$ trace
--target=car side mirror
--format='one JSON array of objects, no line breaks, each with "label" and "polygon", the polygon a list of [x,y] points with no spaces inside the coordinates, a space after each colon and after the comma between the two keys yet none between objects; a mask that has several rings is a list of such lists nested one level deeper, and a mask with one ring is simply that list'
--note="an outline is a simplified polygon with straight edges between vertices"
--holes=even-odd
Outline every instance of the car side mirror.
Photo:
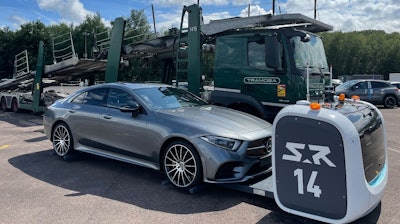
[{"label": "car side mirror", "polygon": [[352,86],[351,88],[352,90],[356,90],[360,87],[358,86]]},{"label": "car side mirror", "polygon": [[129,105],[130,106],[125,106],[120,108],[120,111],[126,113],[132,113],[132,117],[137,117],[139,115],[140,111],[140,105],[136,102]]}]

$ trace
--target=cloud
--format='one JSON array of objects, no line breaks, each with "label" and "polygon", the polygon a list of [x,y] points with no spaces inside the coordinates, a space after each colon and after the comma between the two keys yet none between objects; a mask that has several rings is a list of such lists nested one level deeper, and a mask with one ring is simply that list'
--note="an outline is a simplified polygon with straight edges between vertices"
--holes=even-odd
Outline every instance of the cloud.
[{"label": "cloud", "polygon": [[[354,0],[350,1],[346,0],[337,0],[333,1],[329,0],[319,0],[317,3],[317,19],[328,24],[333,25],[334,31],[341,31],[345,32],[367,30],[384,30],[389,33],[400,31],[400,24],[399,20],[400,16],[400,5],[395,3],[393,0],[382,0],[378,2],[374,0]],[[314,16],[314,2],[307,0],[289,0],[285,3],[280,5],[283,10],[282,13],[301,13],[313,18]]]},{"label": "cloud", "polygon": [[162,12],[156,12],[156,26],[157,32],[162,33],[173,27],[178,28],[180,27],[180,19],[181,9],[177,9],[167,13]]},{"label": "cloud", "polygon": [[23,24],[28,23],[29,21],[22,17],[17,15],[13,15],[9,17],[10,22],[13,24],[13,27],[19,27]]},{"label": "cloud", "polygon": [[[262,15],[267,14],[272,14],[272,10],[266,11],[265,9],[258,5],[250,5],[250,16]],[[247,17],[248,15],[248,7],[244,8],[246,9],[241,10],[240,15],[240,17]]]},{"label": "cloud", "polygon": [[61,17],[61,21],[66,23],[70,23],[77,24],[81,23],[87,15],[91,14],[95,14],[93,12],[86,10],[84,6],[80,1],[81,0],[37,0],[39,8],[43,10],[56,12]]},{"label": "cloud", "polygon": [[[152,1],[158,6],[179,6],[197,4],[198,1],[196,0],[186,1],[188,0],[156,0]],[[200,6],[207,5],[212,5],[217,6],[228,5],[230,1],[226,0],[200,0]],[[238,1],[242,1],[240,0],[235,0]]]}]

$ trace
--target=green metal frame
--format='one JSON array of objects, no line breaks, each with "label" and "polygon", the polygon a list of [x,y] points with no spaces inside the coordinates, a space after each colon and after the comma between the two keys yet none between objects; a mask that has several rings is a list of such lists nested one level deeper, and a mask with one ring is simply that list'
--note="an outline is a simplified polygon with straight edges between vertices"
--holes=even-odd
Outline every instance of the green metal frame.
[{"label": "green metal frame", "polygon": [[121,50],[123,41],[125,24],[125,20],[121,17],[118,17],[114,22],[111,34],[110,45],[108,50],[107,63],[105,77],[105,82],[108,83],[112,82],[116,82],[118,81],[118,77],[120,66]]},{"label": "green metal frame", "polygon": [[33,102],[28,104],[20,102],[19,107],[21,109],[29,110],[35,113],[44,111],[45,107],[41,106],[40,105],[41,96],[43,91],[42,81],[42,77],[44,73],[45,62],[44,45],[43,41],[39,41],[39,49],[38,53],[36,69],[36,73],[34,78],[33,89]]},{"label": "green metal frame", "polygon": [[[179,82],[178,78],[181,73],[187,73],[188,90],[194,94],[200,95],[201,85],[201,45],[200,38],[201,28],[200,23],[201,13],[201,9],[198,5],[194,4],[189,6],[185,6],[183,9],[178,43],[178,52],[176,55],[176,69],[177,83]],[[188,27],[186,28],[183,27],[185,14],[188,13]],[[185,39],[183,34],[187,32],[187,39]],[[182,54],[187,54],[187,57],[182,58]]]}]

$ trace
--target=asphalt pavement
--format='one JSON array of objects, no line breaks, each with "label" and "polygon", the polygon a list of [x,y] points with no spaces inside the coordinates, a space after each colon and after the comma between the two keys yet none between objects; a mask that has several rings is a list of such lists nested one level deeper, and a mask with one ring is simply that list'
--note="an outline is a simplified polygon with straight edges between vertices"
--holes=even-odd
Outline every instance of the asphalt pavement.
[{"label": "asphalt pavement", "polygon": [[[164,176],[159,172],[125,163],[83,154],[66,160],[53,155],[51,142],[44,136],[41,116],[27,113],[0,112],[0,224],[16,223],[125,223],[247,223],[319,223],[289,214],[281,210],[272,199],[223,188],[215,185],[207,185],[199,192],[192,194],[179,191],[172,186],[163,184]],[[387,135],[389,166],[389,180],[381,204],[372,212],[354,223],[374,223],[391,224],[400,223],[400,193],[399,189],[400,151],[399,135],[400,131],[400,108],[389,109],[380,109],[384,115]]]}]

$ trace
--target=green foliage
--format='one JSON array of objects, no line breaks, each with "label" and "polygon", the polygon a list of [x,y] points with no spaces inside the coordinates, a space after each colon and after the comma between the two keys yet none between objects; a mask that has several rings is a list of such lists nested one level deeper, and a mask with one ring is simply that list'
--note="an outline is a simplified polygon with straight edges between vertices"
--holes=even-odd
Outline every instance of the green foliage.
[{"label": "green foliage", "polygon": [[[5,29],[0,29],[0,78],[11,78],[13,71],[14,67],[13,65],[14,61],[14,57],[13,57],[15,54],[13,48],[12,40],[14,39],[15,33],[11,31],[7,28],[3,28]],[[12,55],[11,57],[9,56]]]},{"label": "green foliage", "polygon": [[144,13],[144,10],[137,10],[133,9],[129,18],[126,18],[125,33],[125,39],[128,39],[127,43],[128,42],[135,42],[143,40],[147,38],[151,34],[150,30],[151,28]]},{"label": "green foliage", "polygon": [[[125,26],[125,30],[124,45],[128,44],[143,41],[149,38],[152,34],[150,30],[151,28],[144,13],[144,10],[138,10],[132,9],[131,13],[129,18],[125,18],[126,23]],[[153,80],[158,73],[159,69],[159,64],[152,64],[152,62],[145,59],[129,59],[129,66],[121,71],[119,75],[119,80],[134,82],[141,82]],[[161,77],[161,75],[158,76]]]},{"label": "green foliage", "polygon": [[[85,51],[87,58],[94,58],[95,40],[95,33],[101,33],[107,30],[106,26],[102,21],[99,13],[98,13],[94,15],[87,15],[82,23],[73,30],[72,34],[74,42],[74,46],[79,58],[85,58]],[[86,50],[85,47],[85,40],[86,42]]]},{"label": "green foliage", "polygon": [[400,72],[400,64],[398,63],[400,60],[400,34],[396,33],[388,34],[383,31],[379,31],[367,30],[368,31],[341,33],[343,32],[323,33],[322,35],[324,42],[328,62],[333,66],[333,73],[336,78],[339,75],[364,74],[382,74],[386,76],[392,72]]},{"label": "green foliage", "polygon": [[[321,34],[323,38],[328,61],[333,67],[334,78],[340,75],[363,74],[382,74],[386,76],[392,72],[400,72],[400,33],[394,33],[388,34],[383,31],[377,31],[370,30],[358,32],[330,32]],[[8,28],[4,28],[0,29],[0,78],[11,78],[13,73],[14,56],[26,49],[28,51],[30,68],[34,70],[36,66],[36,60],[39,41],[44,41],[46,48],[46,64],[52,63],[52,53],[51,44],[53,38],[63,34],[71,32],[73,38],[75,50],[80,59],[84,57],[85,49],[85,38],[86,40],[86,49],[88,58],[95,58],[96,40],[105,37],[96,36],[95,34],[103,33],[107,38],[109,29],[103,22],[99,13],[93,15],[88,15],[80,25],[74,26],[63,23],[55,25],[46,26],[40,21],[30,22],[22,25],[20,29],[13,31]],[[128,67],[125,67],[120,74],[120,80],[131,81],[152,81],[160,79],[163,66],[162,61],[142,59],[138,60],[131,59]],[[143,41],[152,35],[150,26],[147,20],[143,10],[132,10],[130,15],[126,19],[125,39],[124,44]],[[202,71],[208,80],[212,80],[213,55],[209,52],[202,55]],[[176,33],[177,28],[171,28],[167,34]]]}]

